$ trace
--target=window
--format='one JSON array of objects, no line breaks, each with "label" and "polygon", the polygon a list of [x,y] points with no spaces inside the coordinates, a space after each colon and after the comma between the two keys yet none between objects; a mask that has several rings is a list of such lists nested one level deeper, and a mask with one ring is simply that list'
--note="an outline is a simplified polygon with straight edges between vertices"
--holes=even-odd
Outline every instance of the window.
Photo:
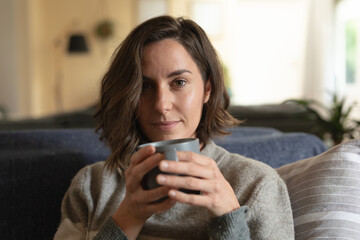
[{"label": "window", "polygon": [[215,46],[219,51],[226,66],[229,70],[229,74],[231,79],[232,95],[232,104],[249,105],[279,103],[289,98],[298,98],[303,96],[304,88],[303,80],[304,76],[303,72],[305,59],[307,26],[308,2],[304,0],[279,0],[275,1],[263,0],[256,1],[232,1],[232,5],[228,7],[226,16],[228,21],[224,26],[224,31],[225,35],[222,39],[226,42],[221,45]]},{"label": "window", "polygon": [[346,68],[346,76],[345,74],[347,84],[353,84],[356,82],[358,73],[357,67],[357,63],[359,59],[357,59],[358,38],[359,32],[358,30],[360,26],[360,21],[357,19],[351,19],[345,23],[345,54],[346,62],[345,60]]},{"label": "window", "polygon": [[346,97],[349,102],[355,101],[359,101],[360,85],[360,10],[360,1],[356,0],[341,0],[336,8],[336,76],[337,86],[340,94]]}]

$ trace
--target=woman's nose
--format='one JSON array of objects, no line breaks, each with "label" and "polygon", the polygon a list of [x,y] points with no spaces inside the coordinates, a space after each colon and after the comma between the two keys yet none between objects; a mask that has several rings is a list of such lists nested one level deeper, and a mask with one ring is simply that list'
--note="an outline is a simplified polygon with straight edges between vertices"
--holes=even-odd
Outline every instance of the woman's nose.
[{"label": "woman's nose", "polygon": [[171,100],[171,93],[168,88],[167,90],[165,87],[161,87],[157,89],[156,93],[154,106],[157,111],[161,113],[165,113],[171,110],[172,105]]}]

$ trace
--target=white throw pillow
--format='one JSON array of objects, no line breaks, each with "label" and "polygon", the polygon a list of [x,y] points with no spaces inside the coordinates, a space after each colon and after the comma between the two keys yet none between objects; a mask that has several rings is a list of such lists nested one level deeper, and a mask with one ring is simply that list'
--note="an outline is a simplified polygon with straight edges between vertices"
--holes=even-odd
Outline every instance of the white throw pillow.
[{"label": "white throw pillow", "polygon": [[295,230],[295,236],[296,240],[305,239],[321,238],[328,239],[360,239],[360,139],[355,139],[336,146],[317,156],[285,165],[277,169],[278,172],[287,184],[293,211]]}]

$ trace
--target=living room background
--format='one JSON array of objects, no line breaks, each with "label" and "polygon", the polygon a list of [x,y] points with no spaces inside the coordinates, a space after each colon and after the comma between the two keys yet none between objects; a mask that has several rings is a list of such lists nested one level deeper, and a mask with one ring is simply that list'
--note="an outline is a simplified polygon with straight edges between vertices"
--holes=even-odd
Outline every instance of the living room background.
[{"label": "living room background", "polygon": [[[101,77],[106,70],[111,54],[132,28],[145,19],[162,14],[190,17],[199,23],[207,31],[223,62],[228,74],[228,84],[234,105],[278,104],[289,98],[315,99],[326,104],[330,98],[329,92],[336,92],[342,96],[346,95],[349,101],[360,101],[360,81],[359,66],[360,52],[359,44],[352,47],[354,68],[352,83],[346,80],[346,43],[344,30],[348,21],[355,21],[355,30],[359,14],[349,12],[358,1],[346,0],[157,0],[65,0],[61,1],[49,0],[2,0],[0,4],[0,29],[2,33],[0,64],[0,105],[7,109],[10,118],[39,117],[83,108],[92,105],[96,100]],[[88,53],[78,54],[67,53],[68,36],[79,32],[85,36],[89,49]],[[95,34],[95,28],[104,21],[108,21],[113,31],[109,37],[104,39]],[[360,29],[354,39],[360,39]]]}]

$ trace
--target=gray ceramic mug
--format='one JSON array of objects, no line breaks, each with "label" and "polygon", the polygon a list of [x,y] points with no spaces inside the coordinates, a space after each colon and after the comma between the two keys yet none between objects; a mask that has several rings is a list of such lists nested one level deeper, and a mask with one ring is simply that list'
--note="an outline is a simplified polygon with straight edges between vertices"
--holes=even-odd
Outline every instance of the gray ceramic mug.
[{"label": "gray ceramic mug", "polygon": [[[151,145],[155,146],[156,150],[156,153],[163,153],[166,160],[174,161],[178,161],[176,151],[191,151],[196,153],[200,153],[200,149],[199,140],[195,138],[187,138],[185,139],[179,139],[163,141],[147,143],[138,146],[138,150],[141,148]],[[145,190],[153,189],[160,186],[156,181],[156,177],[159,173],[166,174],[170,173],[165,173],[161,171],[157,166],[147,173],[142,180],[142,184]],[[197,194],[201,193],[198,191],[189,190],[183,189],[179,189],[182,191],[188,193]]]}]

